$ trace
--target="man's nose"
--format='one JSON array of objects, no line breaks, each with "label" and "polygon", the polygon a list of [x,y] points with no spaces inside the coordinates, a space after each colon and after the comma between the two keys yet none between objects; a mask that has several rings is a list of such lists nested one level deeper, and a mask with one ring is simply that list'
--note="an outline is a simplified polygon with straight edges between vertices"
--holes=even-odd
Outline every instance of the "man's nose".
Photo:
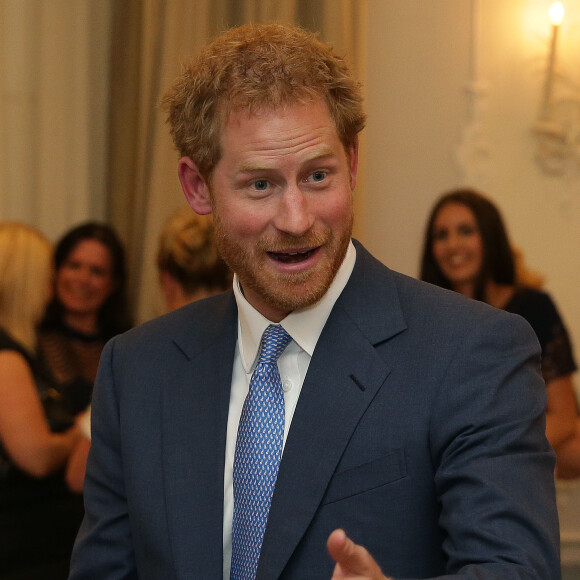
[{"label": "man's nose", "polygon": [[280,202],[274,222],[275,227],[279,230],[295,236],[303,235],[311,228],[314,222],[314,216],[309,198],[298,186],[294,185],[287,188],[280,197]]}]

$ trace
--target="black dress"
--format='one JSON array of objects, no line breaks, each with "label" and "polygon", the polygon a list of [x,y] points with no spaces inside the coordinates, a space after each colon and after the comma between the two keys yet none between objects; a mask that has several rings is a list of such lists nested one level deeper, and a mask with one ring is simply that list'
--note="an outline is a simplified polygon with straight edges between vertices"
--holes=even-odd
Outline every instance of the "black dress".
[{"label": "black dress", "polygon": [[55,379],[69,409],[75,415],[85,410],[90,403],[94,381],[96,377],[100,356],[106,342],[105,337],[100,333],[90,335],[79,332],[63,324],[59,324],[41,330],[39,338],[39,358]]},{"label": "black dress", "polygon": [[567,331],[555,305],[549,295],[544,292],[529,288],[520,288],[504,308],[509,312],[519,314],[529,322],[537,336],[542,350],[542,373],[546,384],[555,379],[572,373],[578,369],[573,356],[571,342]]},{"label": "black dress", "polygon": [[[14,465],[0,443],[0,580],[66,580],[73,543],[83,515],[82,497],[69,491],[60,472],[41,479],[33,478]],[[0,350],[11,350],[22,354],[30,365],[52,432],[58,432],[66,429],[72,425],[72,417],[64,408],[47,371],[18,344],[0,328]]]}]

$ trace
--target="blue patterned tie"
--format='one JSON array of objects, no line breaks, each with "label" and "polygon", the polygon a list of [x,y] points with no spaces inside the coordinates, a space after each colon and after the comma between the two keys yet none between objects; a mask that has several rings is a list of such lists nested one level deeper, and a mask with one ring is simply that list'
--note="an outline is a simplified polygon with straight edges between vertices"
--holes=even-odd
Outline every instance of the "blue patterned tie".
[{"label": "blue patterned tie", "polygon": [[248,394],[243,407],[238,430],[233,472],[234,508],[232,536],[232,553],[231,580],[254,580],[281,457],[285,422],[284,399],[277,360],[292,339],[281,326],[269,325],[262,337],[260,358],[251,379]]}]

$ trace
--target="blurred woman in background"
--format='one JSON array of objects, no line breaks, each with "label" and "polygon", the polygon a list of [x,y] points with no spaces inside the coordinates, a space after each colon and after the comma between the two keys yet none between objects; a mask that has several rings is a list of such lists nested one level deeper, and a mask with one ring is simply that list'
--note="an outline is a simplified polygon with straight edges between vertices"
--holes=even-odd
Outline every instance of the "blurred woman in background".
[{"label": "blurred woman in background", "polygon": [[51,294],[52,276],[51,245],[39,232],[22,224],[6,222],[0,224],[0,577],[4,580],[67,579],[68,564],[75,536],[83,515],[82,498],[68,491],[63,478],[63,470],[72,450],[79,439],[79,430],[64,406],[50,374],[36,356],[36,330]]},{"label": "blurred woman in background", "polygon": [[569,335],[554,303],[548,294],[529,285],[533,277],[517,266],[514,256],[500,213],[493,203],[478,192],[468,189],[459,189],[443,195],[434,206],[426,228],[421,271],[421,279],[452,290],[524,317],[530,323],[538,338],[542,352],[542,372],[547,388],[546,435],[557,455],[557,474],[561,477],[580,477],[580,424],[572,377],[577,368],[573,355]]},{"label": "blurred woman in background", "polygon": [[194,301],[231,288],[232,274],[218,252],[215,243],[213,221],[211,216],[199,216],[188,206],[184,206],[171,215],[166,222],[160,236],[157,259],[160,282],[168,310],[173,310]]},{"label": "blurred woman in background", "polygon": [[57,244],[54,256],[55,270],[55,292],[41,325],[40,348],[43,358],[59,383],[70,410],[75,414],[85,409],[89,403],[101,353],[106,341],[115,335],[129,329],[131,325],[126,293],[125,253],[122,245],[112,228],[104,224],[92,222],[74,227]]}]

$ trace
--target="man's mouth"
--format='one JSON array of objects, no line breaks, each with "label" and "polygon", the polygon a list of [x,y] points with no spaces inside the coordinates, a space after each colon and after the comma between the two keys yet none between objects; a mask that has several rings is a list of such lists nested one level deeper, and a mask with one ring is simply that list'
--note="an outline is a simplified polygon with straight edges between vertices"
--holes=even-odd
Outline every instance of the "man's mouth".
[{"label": "man's mouth", "polygon": [[270,257],[277,261],[284,263],[298,263],[306,260],[316,252],[319,248],[313,248],[306,250],[302,251],[272,252],[267,252]]}]

